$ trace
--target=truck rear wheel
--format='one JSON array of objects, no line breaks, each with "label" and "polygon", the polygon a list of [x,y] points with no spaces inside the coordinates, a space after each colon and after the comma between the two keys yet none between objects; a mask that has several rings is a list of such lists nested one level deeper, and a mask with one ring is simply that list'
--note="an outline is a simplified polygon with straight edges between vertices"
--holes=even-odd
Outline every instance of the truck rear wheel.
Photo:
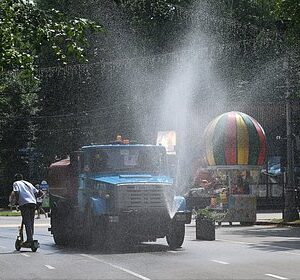
[{"label": "truck rear wheel", "polygon": [[173,221],[170,225],[168,235],[167,233],[166,239],[170,249],[174,249],[179,248],[182,246],[184,240],[185,232],[185,224],[183,223],[173,223]]}]

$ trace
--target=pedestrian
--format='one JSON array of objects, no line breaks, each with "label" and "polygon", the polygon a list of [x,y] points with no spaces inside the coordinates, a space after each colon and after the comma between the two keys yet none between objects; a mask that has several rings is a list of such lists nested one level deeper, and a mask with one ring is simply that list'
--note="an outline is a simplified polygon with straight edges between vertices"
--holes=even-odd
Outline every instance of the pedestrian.
[{"label": "pedestrian", "polygon": [[19,205],[19,208],[21,212],[22,221],[25,226],[27,240],[24,242],[31,245],[33,241],[34,227],[34,219],[36,207],[36,198],[38,194],[38,190],[29,182],[23,180],[23,175],[19,173],[15,175],[15,181],[13,184],[13,190],[11,196],[15,196],[15,199]]},{"label": "pedestrian", "polygon": [[38,195],[36,199],[37,203],[37,215],[36,219],[40,219],[40,217],[41,211],[45,216],[45,218],[47,218],[47,214],[45,210],[42,207],[42,205],[45,194],[40,188],[40,185],[38,184],[36,184],[35,187],[38,191]]}]

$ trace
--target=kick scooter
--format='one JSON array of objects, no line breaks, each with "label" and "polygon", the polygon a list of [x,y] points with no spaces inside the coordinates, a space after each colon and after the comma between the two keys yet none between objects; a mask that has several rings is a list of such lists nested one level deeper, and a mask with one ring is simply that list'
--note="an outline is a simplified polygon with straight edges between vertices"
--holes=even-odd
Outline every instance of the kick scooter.
[{"label": "kick scooter", "polygon": [[40,247],[39,244],[38,240],[33,240],[33,241],[29,243],[30,242],[24,242],[24,238],[23,233],[24,224],[22,220],[21,225],[19,228],[19,234],[15,242],[15,249],[18,251],[20,251],[21,248],[31,248],[32,252],[36,252],[39,247]]}]

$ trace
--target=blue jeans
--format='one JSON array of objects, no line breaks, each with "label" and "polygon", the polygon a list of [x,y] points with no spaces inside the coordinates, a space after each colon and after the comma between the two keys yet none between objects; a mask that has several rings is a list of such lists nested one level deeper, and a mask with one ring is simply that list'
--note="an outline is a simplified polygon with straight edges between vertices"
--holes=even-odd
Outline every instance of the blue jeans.
[{"label": "blue jeans", "polygon": [[27,240],[28,242],[32,242],[33,241],[34,225],[34,221],[35,211],[36,205],[34,204],[28,203],[30,204],[25,204],[19,207],[21,212],[22,218],[22,222],[24,223],[26,231]]}]

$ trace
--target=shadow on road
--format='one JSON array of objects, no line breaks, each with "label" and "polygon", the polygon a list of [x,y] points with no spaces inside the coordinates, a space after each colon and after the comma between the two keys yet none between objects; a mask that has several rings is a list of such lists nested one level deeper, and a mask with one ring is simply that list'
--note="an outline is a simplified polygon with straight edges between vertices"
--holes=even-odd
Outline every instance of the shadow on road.
[{"label": "shadow on road", "polygon": [[121,254],[144,253],[161,252],[165,252],[170,251],[170,248],[166,245],[159,244],[155,243],[142,243],[128,246],[106,246],[105,248],[101,248],[96,246],[75,246],[77,245],[69,246],[60,246],[53,244],[46,244],[46,246],[51,247],[54,251],[50,250],[49,254],[57,254],[58,250],[62,254],[70,254],[74,253],[79,254],[85,254],[89,253],[106,255],[111,254]]},{"label": "shadow on road", "polygon": [[222,236],[239,236],[244,240],[242,241],[248,243],[251,247],[263,250],[272,251],[279,251],[300,250],[300,228],[296,227],[289,227],[267,226],[262,227],[260,226],[256,226],[254,227],[250,227],[238,229],[237,228],[225,229],[222,232]]},{"label": "shadow on road", "polygon": [[300,248],[299,240],[290,240],[286,241],[265,241],[258,244],[257,245],[253,244],[250,246],[253,248],[259,249],[271,252],[276,252],[280,251],[285,252],[292,250],[299,250]]},{"label": "shadow on road", "polygon": [[233,231],[232,230],[231,234],[238,235],[246,235],[251,236],[264,237],[269,238],[270,236],[277,237],[299,237],[300,239],[300,228],[296,227],[284,227],[272,226],[262,227],[256,226],[258,227],[246,227],[248,228],[243,227],[242,229]]}]

